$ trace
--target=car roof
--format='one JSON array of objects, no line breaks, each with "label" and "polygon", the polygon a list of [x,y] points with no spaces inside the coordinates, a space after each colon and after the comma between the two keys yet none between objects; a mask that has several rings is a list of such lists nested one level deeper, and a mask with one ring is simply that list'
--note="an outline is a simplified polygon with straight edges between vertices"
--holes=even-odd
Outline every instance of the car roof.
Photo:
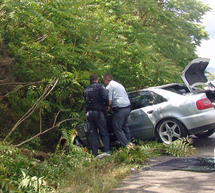
[{"label": "car roof", "polygon": [[176,86],[181,86],[179,85],[186,87],[185,85],[176,83],[169,83],[171,84],[167,84],[159,86],[150,87],[141,89],[127,93],[131,96],[133,94],[144,91],[151,91],[169,100],[172,99],[179,98],[181,99],[185,96],[180,93],[181,92],[175,92],[164,88],[166,88]]},{"label": "car roof", "polygon": [[157,86],[155,86],[144,88],[137,90],[128,92],[128,94],[136,93],[137,92],[151,90],[158,89],[162,89],[172,86],[181,85],[181,86],[184,84],[176,83],[172,83],[163,85]]}]

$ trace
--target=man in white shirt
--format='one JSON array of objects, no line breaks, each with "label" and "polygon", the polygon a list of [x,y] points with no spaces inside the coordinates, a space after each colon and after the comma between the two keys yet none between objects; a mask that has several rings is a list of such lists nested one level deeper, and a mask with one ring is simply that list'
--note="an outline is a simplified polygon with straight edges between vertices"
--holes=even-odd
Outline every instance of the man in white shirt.
[{"label": "man in white shirt", "polygon": [[127,126],[128,117],[130,113],[130,101],[128,97],[127,93],[123,85],[113,80],[113,78],[111,74],[105,74],[103,78],[105,85],[107,85],[106,88],[109,92],[109,103],[111,107],[112,105],[113,115],[113,121],[112,119],[113,130],[117,138],[120,142],[120,143],[124,148],[130,141],[130,132],[128,127]]}]

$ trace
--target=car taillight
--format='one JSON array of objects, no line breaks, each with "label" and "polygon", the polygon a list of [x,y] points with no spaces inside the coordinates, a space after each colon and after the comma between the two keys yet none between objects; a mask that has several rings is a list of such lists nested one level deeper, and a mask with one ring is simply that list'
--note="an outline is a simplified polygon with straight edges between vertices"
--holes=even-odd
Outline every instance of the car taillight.
[{"label": "car taillight", "polygon": [[205,99],[198,100],[196,103],[197,108],[200,110],[207,109],[208,108],[212,108],[213,106],[211,102],[208,98],[203,98]]}]

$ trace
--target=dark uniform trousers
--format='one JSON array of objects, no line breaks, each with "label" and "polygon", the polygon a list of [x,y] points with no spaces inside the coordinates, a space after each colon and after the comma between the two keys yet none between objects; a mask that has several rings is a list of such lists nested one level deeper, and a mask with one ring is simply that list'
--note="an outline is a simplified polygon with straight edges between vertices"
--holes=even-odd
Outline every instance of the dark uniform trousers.
[{"label": "dark uniform trousers", "polygon": [[117,138],[120,142],[120,143],[124,148],[130,141],[130,133],[129,129],[127,125],[128,117],[130,113],[130,107],[126,107],[124,108],[118,108],[114,109],[113,107],[113,117],[112,121],[113,127],[114,132]]},{"label": "dark uniform trousers", "polygon": [[109,150],[110,141],[109,140],[109,133],[108,133],[106,121],[104,113],[101,111],[97,111],[91,110],[87,112],[87,117],[86,115],[89,129],[88,127],[88,136],[92,152],[93,155],[96,156],[98,152],[98,143],[99,135],[100,133],[104,147],[103,151],[106,152],[110,151]]}]

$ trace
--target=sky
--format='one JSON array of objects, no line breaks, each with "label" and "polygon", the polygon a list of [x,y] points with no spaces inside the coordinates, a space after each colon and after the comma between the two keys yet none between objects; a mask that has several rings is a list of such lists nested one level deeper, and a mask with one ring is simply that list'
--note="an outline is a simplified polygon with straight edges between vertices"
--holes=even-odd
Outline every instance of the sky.
[{"label": "sky", "polygon": [[196,53],[199,57],[210,58],[210,60],[208,68],[211,69],[213,68],[214,75],[215,71],[215,0],[201,0],[204,4],[207,4],[213,9],[209,12],[203,17],[202,23],[205,27],[205,30],[208,32],[209,36],[209,40],[202,40],[201,45],[201,46],[197,48]]}]

